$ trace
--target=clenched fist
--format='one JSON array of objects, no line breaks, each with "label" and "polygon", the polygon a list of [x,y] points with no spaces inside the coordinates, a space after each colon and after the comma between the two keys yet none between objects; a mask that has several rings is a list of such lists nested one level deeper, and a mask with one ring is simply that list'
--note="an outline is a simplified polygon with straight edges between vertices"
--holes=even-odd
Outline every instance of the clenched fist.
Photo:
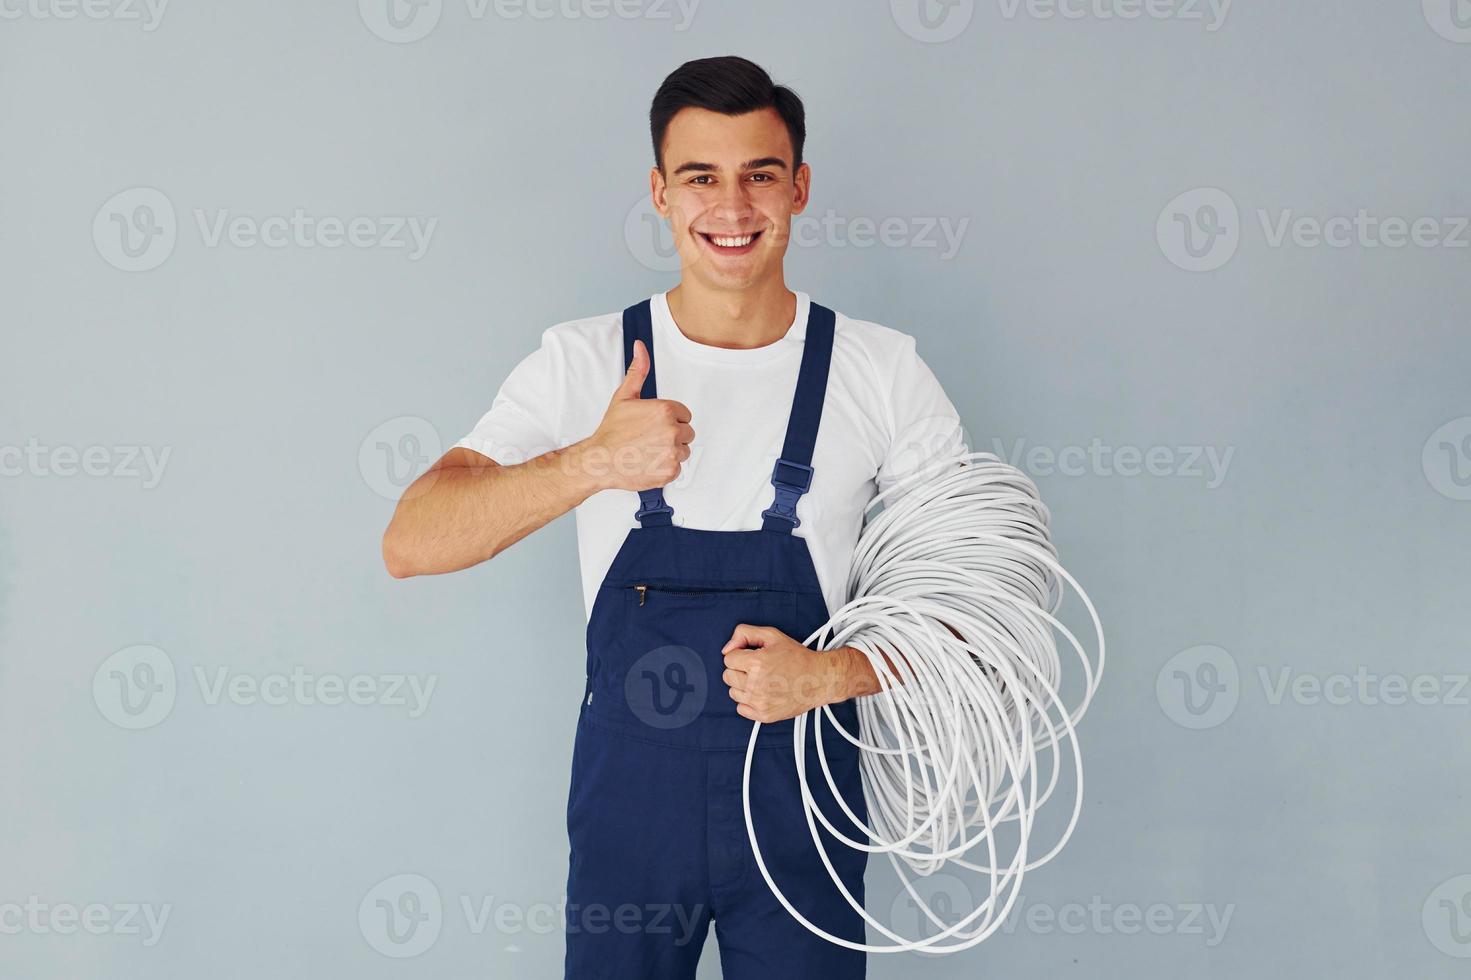
[{"label": "clenched fist", "polygon": [[614,393],[600,425],[587,442],[591,462],[598,467],[597,475],[603,488],[639,491],[665,486],[680,475],[682,463],[690,457],[690,444],[694,437],[689,408],[680,402],[667,399],[642,399],[641,390],[649,369],[650,358],[642,341],[635,341],[633,358],[622,382]]},{"label": "clenched fist", "polygon": [[726,668],[721,677],[740,716],[766,725],[798,716],[823,705],[835,703],[859,693],[869,693],[861,689],[862,665],[868,662],[855,648],[841,647],[825,652],[816,652],[774,627],[739,624],[722,650]]}]

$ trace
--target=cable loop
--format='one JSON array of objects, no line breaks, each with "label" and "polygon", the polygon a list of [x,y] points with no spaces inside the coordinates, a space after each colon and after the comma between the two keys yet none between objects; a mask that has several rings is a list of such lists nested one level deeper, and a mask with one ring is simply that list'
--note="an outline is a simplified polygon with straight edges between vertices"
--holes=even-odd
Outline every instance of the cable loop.
[{"label": "cable loop", "polygon": [[[826,706],[794,719],[794,755],[808,827],[823,863],[848,902],[889,945],[869,945],[834,936],[811,923],[787,899],[764,862],[752,822],[749,787],[759,725],[754,725],[743,776],[745,822],[758,868],[780,902],[805,928],[837,945],[873,953],[953,953],[978,945],[1002,925],[1016,901],[1024,874],[1055,858],[1072,834],[1081,811],[1083,772],[1075,729],[1094,696],[1104,665],[1104,633],[1093,603],[1060,563],[1050,536],[1050,514],[1029,476],[990,453],[967,453],[937,461],[907,477],[872,501],[884,509],[867,521],[857,544],[847,583],[848,602],[804,642],[823,651],[850,645],[868,657],[885,690],[858,700],[859,732],[848,732]],[[842,884],[819,835],[819,825],[847,846],[887,856],[919,912],[939,931],[925,939],[905,939],[867,913]],[[987,880],[986,897],[962,919],[949,924],[923,902],[905,868],[922,878],[949,866],[967,869]],[[860,821],[843,800],[827,764],[822,729],[828,723],[858,749],[868,821]],[[1038,812],[1055,794],[1067,755],[1071,757],[1073,804],[1065,831],[1044,853],[1030,838]],[[813,726],[821,772],[843,812],[838,827],[813,801],[804,752],[809,724]],[[1088,610],[1096,637],[1096,662],[1056,616],[1067,586]],[[1056,641],[1059,634],[1077,655],[1079,671],[1065,679]],[[1059,691],[1065,686],[1074,691],[1070,708]],[[896,654],[892,673],[880,650]]]}]

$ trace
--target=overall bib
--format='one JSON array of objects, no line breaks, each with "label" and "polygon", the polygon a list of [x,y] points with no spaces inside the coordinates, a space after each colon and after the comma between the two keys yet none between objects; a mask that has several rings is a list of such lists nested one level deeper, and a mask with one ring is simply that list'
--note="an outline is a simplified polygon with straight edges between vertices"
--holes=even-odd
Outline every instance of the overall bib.
[{"label": "overall bib", "polygon": [[[571,980],[687,980],[693,976],[710,924],[714,921],[726,980],[864,977],[865,954],[836,946],[810,933],[781,906],[755,866],[743,814],[742,775],[753,722],[740,716],[724,682],[722,649],[739,623],[774,627],[802,642],[830,616],[805,539],[795,535],[797,502],[813,481],[811,460],[823,407],[835,325],[834,313],[813,302],[783,450],[771,476],[775,496],[759,530],[715,531],[676,527],[661,488],[640,492],[641,507],[595,598],[587,632],[587,684],[577,726],[567,818],[570,845],[565,976]],[[762,726],[751,777],[752,815],[764,861],[788,900],[815,924],[845,939],[864,941],[863,921],[840,894],[818,854],[804,816],[793,756],[793,722]],[[857,749],[824,724],[823,748],[835,782],[851,812],[866,820]],[[623,311],[624,370],[639,338],[651,355],[642,397],[657,397],[649,302]],[[818,824],[832,863],[856,901],[863,902],[866,853],[844,846]],[[805,760],[812,794],[833,825],[857,835],[823,778],[810,727]],[[851,698],[832,707],[842,725],[857,733],[857,707]]]}]

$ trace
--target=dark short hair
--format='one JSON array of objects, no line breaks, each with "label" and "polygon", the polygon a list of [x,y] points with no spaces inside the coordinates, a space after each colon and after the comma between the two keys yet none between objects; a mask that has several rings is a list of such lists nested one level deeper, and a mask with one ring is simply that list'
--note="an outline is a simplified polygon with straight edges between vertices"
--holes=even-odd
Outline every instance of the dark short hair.
[{"label": "dark short hair", "polygon": [[686,62],[666,77],[653,98],[650,110],[650,125],[656,167],[662,172],[664,168],[662,144],[670,122],[681,109],[695,107],[733,116],[768,108],[774,109],[786,124],[793,150],[792,171],[801,165],[805,135],[805,111],[800,98],[790,88],[776,85],[766,71],[753,62],[739,56],[721,56]]}]

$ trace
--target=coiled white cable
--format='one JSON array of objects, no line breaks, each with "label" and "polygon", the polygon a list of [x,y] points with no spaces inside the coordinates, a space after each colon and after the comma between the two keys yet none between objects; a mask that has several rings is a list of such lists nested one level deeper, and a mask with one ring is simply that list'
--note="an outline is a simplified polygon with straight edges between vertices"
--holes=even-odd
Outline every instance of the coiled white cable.
[{"label": "coiled white cable", "polygon": [[[835,936],[812,923],[787,899],[764,862],[756,837],[750,805],[751,771],[760,724],[754,725],[743,776],[745,822],[758,868],[779,901],[805,928],[837,945],[873,953],[952,953],[978,945],[1004,923],[1017,899],[1024,873],[1050,861],[1071,837],[1081,810],[1083,773],[1075,729],[1094,695],[1104,664],[1104,636],[1096,609],[1077,582],[1060,564],[1050,539],[1049,512],[1029,476],[989,453],[968,453],[937,461],[917,471],[872,501],[886,508],[864,526],[847,583],[850,600],[804,642],[821,650],[852,646],[867,655],[885,691],[857,700],[860,732],[846,731],[827,705],[794,719],[794,758],[811,837],[837,888],[865,921],[892,944],[870,945]],[[939,930],[924,938],[906,939],[870,915],[844,886],[818,833],[819,824],[847,846],[887,856],[920,914]],[[923,901],[903,867],[926,877],[948,864],[978,873],[988,880],[988,895],[958,921],[948,924]],[[861,750],[860,769],[869,820],[861,821],[842,799],[828,766],[821,735],[824,719]],[[1059,840],[1038,857],[1031,835],[1036,815],[1057,789],[1065,754],[1071,754],[1074,777],[1072,814]],[[823,776],[847,820],[840,830],[818,807],[809,788],[804,748],[811,720]],[[1063,580],[1088,609],[1097,638],[1097,664],[1056,616],[1064,597]],[[1061,634],[1077,654],[1081,670],[1075,707],[1062,702],[1063,670],[1053,633]],[[880,651],[890,651],[894,670]]]}]

